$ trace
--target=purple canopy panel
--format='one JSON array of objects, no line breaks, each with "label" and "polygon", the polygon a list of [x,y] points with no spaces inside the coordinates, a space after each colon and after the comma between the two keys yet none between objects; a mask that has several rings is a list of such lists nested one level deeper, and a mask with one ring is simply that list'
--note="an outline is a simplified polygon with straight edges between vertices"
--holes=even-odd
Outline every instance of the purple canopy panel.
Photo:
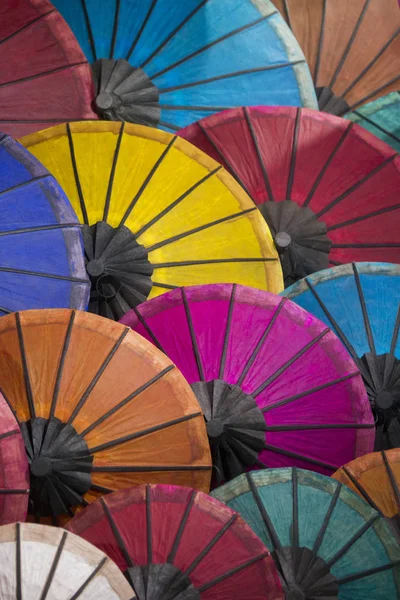
[{"label": "purple canopy panel", "polygon": [[336,467],[373,449],[374,437],[374,423],[366,392],[357,367],[333,332],[320,321],[290,301],[266,292],[237,285],[223,284],[177,289],[145,303],[128,313],[122,320],[165,352],[183,373],[194,389],[205,415],[213,456],[217,481],[226,480],[249,468],[295,466],[331,474]]}]

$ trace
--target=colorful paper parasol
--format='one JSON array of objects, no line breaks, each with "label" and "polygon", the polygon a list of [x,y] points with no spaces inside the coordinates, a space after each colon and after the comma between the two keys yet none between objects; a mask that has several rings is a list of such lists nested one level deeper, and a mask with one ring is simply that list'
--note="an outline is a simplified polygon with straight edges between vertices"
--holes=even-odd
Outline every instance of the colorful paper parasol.
[{"label": "colorful paper parasol", "polygon": [[85,309],[88,303],[90,284],[85,268],[81,234],[78,220],[61,188],[45,168],[28,152],[10,137],[0,134],[0,292],[0,316],[13,311],[31,308],[70,308]]},{"label": "colorful paper parasol", "polygon": [[29,477],[28,462],[26,456],[22,435],[17,422],[3,396],[0,393],[0,511],[0,525],[25,520],[27,515],[29,486]]},{"label": "colorful paper parasol", "polygon": [[342,266],[315,274],[304,279],[285,291],[285,295],[323,321],[334,330],[352,356],[361,372],[376,419],[376,430],[375,450],[386,449],[400,446],[400,341],[399,337],[400,319],[400,266],[378,263],[357,263]]},{"label": "colorful paper parasol", "polygon": [[100,116],[105,119],[127,121],[174,131],[210,114],[227,108],[255,103],[317,107],[311,76],[303,54],[290,30],[270,0],[221,0],[188,0],[173,3],[169,0],[55,0],[55,4],[72,28],[93,68],[96,90],[95,107]]},{"label": "colorful paper parasol", "polygon": [[361,125],[375,135],[393,147],[398,153],[400,150],[400,92],[397,91],[369,103],[346,115],[347,118]]},{"label": "colorful paper parasol", "polygon": [[30,499],[29,512],[33,518],[50,517],[53,523],[73,515],[75,509],[112,490],[150,481],[183,484],[208,491],[211,470],[209,449],[203,418],[193,393],[174,365],[147,341],[120,324],[84,312],[65,310],[43,310],[15,313],[0,319],[0,387],[20,424],[30,467]]},{"label": "colorful paper parasol", "polygon": [[397,0],[339,0],[272,0],[292,29],[304,52],[310,67],[317,93],[320,109],[334,114],[341,115],[383,95],[399,89],[400,81],[398,57],[400,50],[400,21],[399,6]]},{"label": "colorful paper parasol", "polygon": [[270,233],[254,205],[236,182],[214,161],[183,140],[161,131],[146,127],[103,122],[88,122],[79,124],[63,125],[25,138],[23,142],[59,180],[84,226],[83,230],[88,272],[93,283],[90,310],[111,318],[120,318],[133,306],[176,286],[229,281],[278,292],[283,288],[280,264]]},{"label": "colorful paper parasol", "polygon": [[2,598],[21,600],[74,600],[78,597],[83,600],[134,600],[135,596],[130,586],[114,563],[95,547],[73,534],[62,529],[35,524],[16,523],[0,527],[0,577]]},{"label": "colorful paper parasol", "polygon": [[353,458],[372,450],[374,437],[373,420],[366,394],[357,368],[334,334],[318,320],[292,303],[269,293],[245,287],[225,284],[178,289],[141,305],[127,314],[122,320],[163,350],[178,367],[192,386],[205,415],[217,481],[230,479],[251,466],[266,467],[293,465],[310,467],[328,474],[346,462],[346,456]]},{"label": "colorful paper parasol", "polygon": [[349,487],[356,492],[378,512],[387,518],[400,542],[400,448],[391,450],[372,453],[352,461],[339,469],[332,477]]},{"label": "colorful paper parasol", "polygon": [[70,120],[98,119],[90,107],[94,93],[90,67],[72,32],[64,20],[51,3],[46,0],[2,0],[0,4],[0,42],[1,50],[0,73],[0,131],[9,133],[15,137],[27,134],[48,127],[53,124]]},{"label": "colorful paper parasol", "polygon": [[266,471],[243,475],[213,492],[214,496],[239,512],[271,551],[280,572],[286,597],[290,599],[347,600],[362,600],[369,598],[376,600],[396,600],[400,593],[400,549],[386,521],[353,492],[336,481],[319,474],[295,469],[270,469]]},{"label": "colorful paper parasol", "polygon": [[135,590],[138,600],[217,600],[227,599],[246,600],[250,597],[262,600],[282,600],[283,596],[277,571],[269,552],[239,515],[210,496],[190,489],[164,485],[147,485],[118,492],[99,500],[75,517],[68,525],[69,530],[81,536],[109,555],[123,571]]},{"label": "colorful paper parasol", "polygon": [[258,205],[269,225],[280,253],[286,286],[298,279],[323,268],[356,260],[375,260],[400,263],[400,229],[397,224],[400,206],[400,158],[393,149],[359,126],[331,115],[293,108],[256,107],[235,109],[206,119],[180,132],[183,137],[221,162],[237,179]]}]

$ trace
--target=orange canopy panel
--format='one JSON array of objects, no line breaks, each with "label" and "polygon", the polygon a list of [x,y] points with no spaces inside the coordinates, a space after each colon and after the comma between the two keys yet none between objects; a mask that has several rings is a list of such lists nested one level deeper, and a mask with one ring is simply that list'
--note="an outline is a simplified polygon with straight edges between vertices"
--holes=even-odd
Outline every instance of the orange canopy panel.
[{"label": "orange canopy panel", "polygon": [[209,490],[211,463],[204,420],[193,393],[182,375],[166,356],[143,338],[123,325],[89,313],[60,309],[49,309],[9,314],[0,320],[0,388],[19,421],[24,440],[30,468],[30,514],[37,520],[50,517],[53,524],[72,516],[75,510],[109,491],[147,482],[186,485],[205,491]]}]

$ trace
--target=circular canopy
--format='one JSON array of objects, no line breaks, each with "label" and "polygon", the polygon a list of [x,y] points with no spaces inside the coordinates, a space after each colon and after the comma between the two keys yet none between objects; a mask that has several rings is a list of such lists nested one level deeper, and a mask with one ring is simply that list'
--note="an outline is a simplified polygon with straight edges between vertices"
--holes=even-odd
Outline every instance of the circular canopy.
[{"label": "circular canopy", "polygon": [[36,517],[51,517],[53,524],[60,517],[72,516],[75,509],[109,491],[149,481],[183,484],[208,491],[211,470],[209,451],[203,417],[193,394],[182,376],[170,361],[144,339],[118,323],[84,312],[65,310],[44,310],[16,313],[0,319],[0,386],[20,424],[30,467],[30,514]]},{"label": "circular canopy", "polygon": [[115,564],[99,550],[84,540],[73,534],[62,529],[35,524],[17,523],[0,527],[0,577],[2,598],[38,600],[71,600],[78,597],[83,600],[90,600],[94,598],[101,600],[134,600],[133,591]]},{"label": "circular canopy", "polygon": [[216,481],[230,479],[250,466],[267,467],[292,465],[307,466],[328,474],[346,462],[346,456],[353,458],[372,450],[374,435],[373,420],[364,387],[357,368],[334,334],[322,323],[289,301],[259,290],[227,284],[179,289],[141,305],[126,315],[122,320],[159,347],[178,367],[192,386],[205,415],[212,450]]},{"label": "circular canopy", "polygon": [[46,0],[2,0],[0,8],[0,40],[1,50],[0,73],[0,131],[8,133],[15,137],[27,134],[50,126],[55,123],[97,117],[90,106],[93,95],[93,86],[90,68],[72,32],[64,20],[51,3]]},{"label": "circular canopy", "polygon": [[391,450],[372,453],[352,461],[339,469],[332,477],[345,484],[362,497],[376,510],[383,516],[387,517],[397,535],[400,543],[400,448]]},{"label": "circular canopy", "polygon": [[25,451],[23,439],[18,424],[1,392],[0,395],[0,510],[0,525],[25,520],[28,507],[29,479],[28,463]]},{"label": "circular canopy", "polygon": [[358,107],[371,100],[398,89],[400,84],[398,61],[400,50],[400,17],[398,0],[313,0],[272,0],[289,24],[305,53],[315,84],[321,110],[339,115]]},{"label": "circular canopy", "polygon": [[210,496],[190,489],[167,485],[147,485],[115,493],[96,502],[76,516],[68,525],[69,530],[81,536],[108,554],[124,572],[136,593],[138,600],[154,600],[165,598],[180,600],[208,600],[220,598],[247,600],[251,588],[251,597],[261,600],[280,600],[283,596],[277,571],[269,552],[239,515]]},{"label": "circular canopy", "polygon": [[270,469],[266,471],[243,475],[213,492],[214,496],[239,512],[271,551],[283,580],[286,597],[291,599],[316,598],[323,600],[345,599],[362,600],[369,598],[376,600],[397,600],[400,590],[400,548],[384,519],[353,492],[336,481],[319,474],[295,469]]},{"label": "circular canopy", "polygon": [[398,226],[400,187],[400,158],[393,149],[357,125],[336,117],[314,111],[280,107],[256,107],[235,109],[208,118],[180,132],[183,137],[218,160],[232,173],[258,205],[270,227],[281,256],[286,285],[320,269],[354,260],[374,260],[400,262],[400,230]]},{"label": "circular canopy", "polygon": [[400,443],[400,340],[399,336],[400,320],[400,266],[378,263],[355,263],[320,272],[310,276],[284,291],[284,295],[315,315],[335,331],[355,361],[362,375],[375,416],[377,428],[375,446],[376,450],[398,447]]},{"label": "circular canopy", "polygon": [[369,103],[346,115],[347,118],[361,125],[375,135],[393,147],[398,152],[400,152],[400,92],[396,91]]},{"label": "circular canopy", "polygon": [[55,4],[72,28],[93,68],[96,91],[95,105],[100,116],[106,119],[128,121],[174,131],[210,114],[230,107],[257,103],[271,105],[317,106],[310,73],[297,41],[270,0],[218,0],[189,0],[173,2],[167,0],[54,0]]},{"label": "circular canopy", "polygon": [[36,159],[19,144],[7,136],[0,134],[0,272],[1,279],[0,292],[0,316],[18,310],[33,308],[70,308],[85,309],[88,303],[89,291],[89,281],[86,273],[82,248],[82,238],[78,220],[63,191],[50,174]]},{"label": "circular canopy", "polygon": [[133,306],[176,286],[231,281],[277,292],[282,290],[281,268],[271,236],[261,216],[240,186],[214,161],[183,140],[161,131],[146,127],[103,122],[88,122],[59,126],[24,139],[23,143],[52,172],[66,192],[84,227],[84,234],[87,269],[92,282],[91,311],[110,317],[119,318]]}]

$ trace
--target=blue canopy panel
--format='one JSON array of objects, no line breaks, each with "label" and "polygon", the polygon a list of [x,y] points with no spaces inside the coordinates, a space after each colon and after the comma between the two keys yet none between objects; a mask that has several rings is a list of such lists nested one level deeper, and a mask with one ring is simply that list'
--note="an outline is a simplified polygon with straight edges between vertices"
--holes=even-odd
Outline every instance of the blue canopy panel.
[{"label": "blue canopy panel", "polygon": [[[117,118],[156,125],[167,130],[178,130],[212,113],[234,107],[249,105],[290,105],[317,108],[313,83],[303,53],[289,28],[270,0],[187,0],[180,2],[164,0],[55,0],[54,4],[69,23],[89,60],[95,62],[101,59],[125,59],[133,68],[141,67],[148,78],[146,85],[141,78],[140,88],[135,73],[127,74],[122,86],[118,74],[123,65],[102,61],[102,66],[95,66],[95,72],[102,70],[102,75],[98,74],[98,90],[107,94],[106,104],[102,105],[107,118]],[[127,119],[129,100],[135,105],[135,118]],[[157,107],[158,114],[145,114],[150,106]]]},{"label": "blue canopy panel", "polygon": [[398,152],[400,152],[400,92],[393,92],[389,94],[365,105],[352,112],[344,116],[357,123],[390,145]]},{"label": "blue canopy panel", "polygon": [[39,308],[74,308],[84,310],[88,303],[90,287],[85,269],[82,238],[78,220],[64,193],[50,174],[32,155],[19,144],[7,136],[0,136],[0,315],[19,310]]},{"label": "blue canopy panel", "polygon": [[[296,283],[281,293],[310,312],[324,322],[340,336],[340,330],[354,349],[358,357],[371,352],[371,342],[377,355],[388,353],[393,345],[394,355],[400,359],[399,311],[400,303],[400,266],[386,263],[370,263],[366,262],[340,266],[318,272]],[[368,336],[368,323],[372,334]]]}]

